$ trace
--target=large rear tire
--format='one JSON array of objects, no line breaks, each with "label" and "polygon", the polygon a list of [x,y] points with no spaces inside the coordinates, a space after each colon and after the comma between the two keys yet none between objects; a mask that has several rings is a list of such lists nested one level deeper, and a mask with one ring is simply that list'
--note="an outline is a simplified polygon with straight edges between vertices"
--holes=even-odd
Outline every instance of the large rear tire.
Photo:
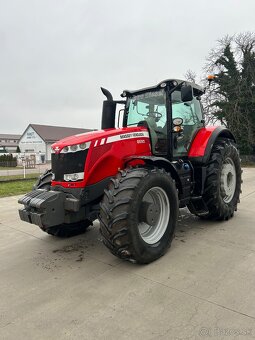
[{"label": "large rear tire", "polygon": [[100,224],[100,229],[104,243],[115,256],[135,262],[140,263],[149,263],[157,259],[163,255],[170,246],[173,236],[178,217],[178,196],[174,181],[169,174],[162,169],[155,168],[151,169],[143,168],[132,168],[120,172],[110,183],[101,203],[101,207],[99,216]]},{"label": "large rear tire", "polygon": [[223,138],[219,138],[215,143],[212,149],[209,161],[207,165],[207,171],[203,198],[208,208],[209,213],[201,218],[213,220],[227,220],[232,217],[237,209],[237,205],[240,201],[241,185],[242,182],[241,177],[242,170],[241,169],[239,153],[233,140]]},{"label": "large rear tire", "polygon": [[[44,229],[45,232],[53,236],[59,237],[62,238],[66,238],[82,234],[86,231],[89,226],[94,224],[92,222],[86,219],[86,220],[75,223],[65,224],[63,224],[51,227]],[[40,189],[46,190],[50,190],[51,183],[53,174],[51,170],[47,170],[44,174],[41,175],[36,183],[33,188],[33,190]]]}]

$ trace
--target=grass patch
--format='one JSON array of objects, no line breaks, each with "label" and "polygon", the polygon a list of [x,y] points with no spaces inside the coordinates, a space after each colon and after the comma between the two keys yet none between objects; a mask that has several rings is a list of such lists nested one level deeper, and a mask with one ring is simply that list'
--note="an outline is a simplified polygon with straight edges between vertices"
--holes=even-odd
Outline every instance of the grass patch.
[{"label": "grass patch", "polygon": [[20,166],[14,167],[6,167],[0,166],[0,170],[13,170],[22,169],[24,168]]},{"label": "grass patch", "polygon": [[33,179],[25,181],[22,180],[13,182],[4,183],[0,183],[0,197],[4,197],[22,194],[24,194],[32,190],[33,184],[34,186],[35,180]]},{"label": "grass patch", "polygon": [[241,166],[244,167],[254,168],[255,167],[255,163],[253,162],[241,162]]},{"label": "grass patch", "polygon": [[[23,174],[21,175],[14,175],[4,176],[0,176],[0,181],[9,180],[23,179]],[[26,179],[28,178],[32,179],[36,179],[41,175],[38,173],[34,173],[30,174],[26,174]]]}]

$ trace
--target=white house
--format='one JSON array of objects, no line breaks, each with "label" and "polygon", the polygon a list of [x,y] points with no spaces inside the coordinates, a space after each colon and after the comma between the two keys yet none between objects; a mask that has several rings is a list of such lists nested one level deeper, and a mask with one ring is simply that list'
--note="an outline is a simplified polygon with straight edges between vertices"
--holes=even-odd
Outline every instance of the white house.
[{"label": "white house", "polygon": [[37,164],[48,162],[51,160],[51,145],[58,140],[73,135],[88,132],[92,130],[88,129],[74,128],[66,127],[52,126],[33,124],[29,124],[29,125],[21,136],[19,142],[19,146],[22,156],[27,157],[34,155],[36,159]]}]

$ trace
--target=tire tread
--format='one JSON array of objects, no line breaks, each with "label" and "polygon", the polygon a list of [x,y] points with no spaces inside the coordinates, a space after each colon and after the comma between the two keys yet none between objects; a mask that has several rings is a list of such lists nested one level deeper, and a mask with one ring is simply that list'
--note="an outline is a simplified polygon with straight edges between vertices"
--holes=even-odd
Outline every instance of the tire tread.
[{"label": "tire tread", "polygon": [[[105,191],[104,197],[100,205],[101,209],[99,214],[100,230],[103,240],[103,242],[112,254],[120,258],[134,262],[145,263],[152,262],[150,261],[146,261],[138,257],[130,238],[129,232],[128,221],[130,205],[134,197],[135,190],[139,187],[140,181],[145,178],[151,173],[168,175],[175,187],[175,184],[169,174],[162,169],[154,168],[144,168],[138,167],[136,168],[129,168],[124,170],[120,170],[114,179],[112,179],[108,187]],[[163,256],[162,252],[158,257]],[[171,240],[169,244],[170,247]]]}]

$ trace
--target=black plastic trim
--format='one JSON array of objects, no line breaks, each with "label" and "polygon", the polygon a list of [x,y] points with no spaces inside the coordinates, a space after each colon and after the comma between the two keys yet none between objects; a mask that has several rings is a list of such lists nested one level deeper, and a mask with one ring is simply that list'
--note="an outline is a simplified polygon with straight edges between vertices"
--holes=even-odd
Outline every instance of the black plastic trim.
[{"label": "black plastic trim", "polygon": [[86,186],[85,188],[67,188],[60,186],[55,186],[51,187],[51,190],[56,191],[64,192],[67,196],[70,195],[80,200],[80,205],[83,206],[100,198],[104,193],[104,189],[106,188],[112,177],[108,177],[94,184]]},{"label": "black plastic trim", "polygon": [[111,178],[115,176],[110,176],[112,177],[108,177],[96,183],[85,187],[82,193],[81,202],[82,205],[87,204],[100,198],[104,193],[104,191],[109,183]]},{"label": "black plastic trim", "polygon": [[[168,172],[170,172],[171,176],[175,180],[178,191],[180,202],[183,203],[182,206],[185,206],[188,202],[190,198],[193,187],[193,167],[190,161],[188,160],[185,162],[181,161],[181,162],[175,161],[177,162],[171,162],[164,157],[148,156],[132,156],[126,159],[125,165],[127,166],[130,161],[135,160],[142,160],[148,165],[158,166],[164,168]],[[190,169],[184,170],[183,165],[187,163]]]}]

